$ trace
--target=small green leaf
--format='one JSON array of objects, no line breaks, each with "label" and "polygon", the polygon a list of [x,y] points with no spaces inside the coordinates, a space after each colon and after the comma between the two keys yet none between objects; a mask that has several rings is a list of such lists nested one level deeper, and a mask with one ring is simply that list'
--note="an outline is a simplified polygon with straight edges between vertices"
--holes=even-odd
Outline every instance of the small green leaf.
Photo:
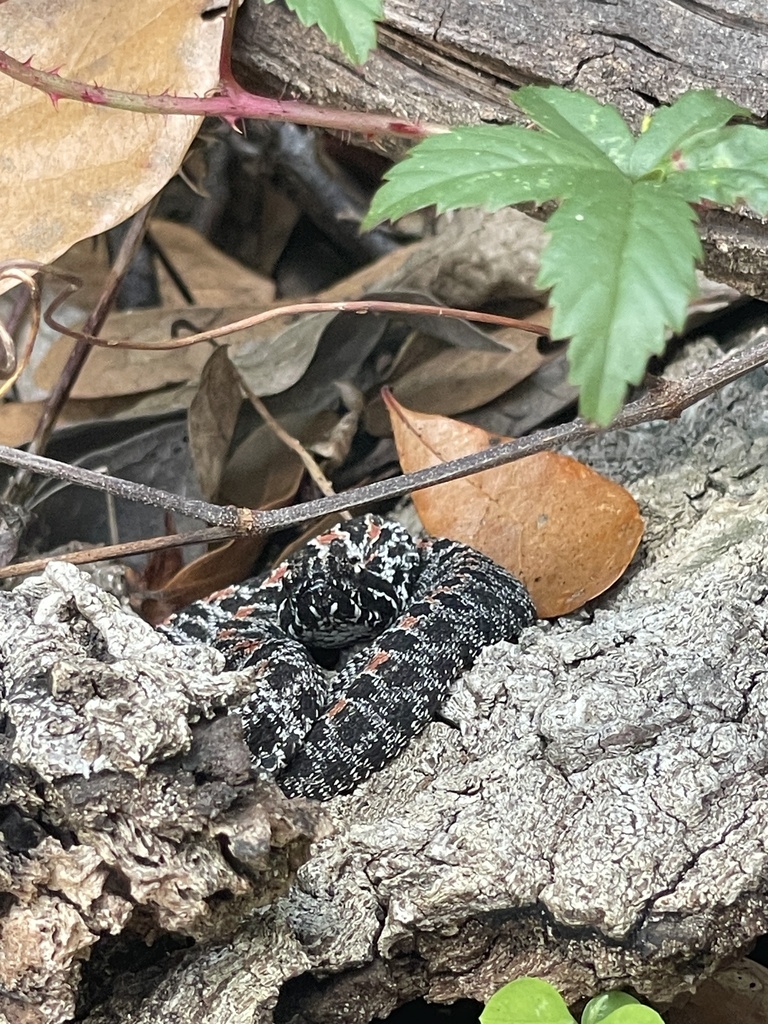
[{"label": "small green leaf", "polygon": [[667,159],[686,142],[701,133],[720,128],[735,116],[749,116],[749,111],[710,90],[687,91],[673,105],[659,108],[652,116],[648,128],[637,138],[630,162],[630,173],[637,178],[649,174]]},{"label": "small green leaf", "polygon": [[513,102],[546,131],[560,139],[584,146],[596,147],[623,171],[628,171],[630,157],[635,141],[627,125],[615,107],[601,104],[584,93],[553,86],[547,87],[529,86],[521,89],[512,96]]},{"label": "small green leaf", "polygon": [[504,986],[491,997],[480,1017],[481,1024],[575,1024],[574,1019],[569,1012],[566,1004],[554,986],[538,978],[527,977],[517,979]]},{"label": "small green leaf", "polygon": [[764,217],[768,212],[768,131],[749,125],[737,125],[708,133],[681,146],[674,165],[667,178],[668,185],[684,198],[692,202],[707,199],[720,205],[733,206],[743,202]]},{"label": "small green leaf", "polygon": [[580,92],[530,86],[518,91],[515,102],[543,129],[540,133],[511,126],[475,126],[428,138],[386,176],[388,180],[375,197],[364,227],[434,204],[439,211],[478,205],[491,210],[524,202],[561,201],[549,222],[550,241],[542,256],[539,286],[552,289],[553,338],[570,339],[571,381],[581,386],[581,414],[607,424],[619,409],[629,384],[640,382],[649,356],[662,351],[667,330],[682,328],[689,298],[695,293],[695,261],[701,257],[701,244],[692,223],[697,218],[689,204],[707,198],[730,205],[742,199],[761,213],[768,210],[768,133],[749,126],[722,127],[733,117],[747,112],[710,91],[690,92],[649,119],[648,129],[636,141],[614,108],[602,106]]},{"label": "small green leaf", "polygon": [[[356,65],[363,64],[376,44],[376,31],[375,22],[382,17],[382,0],[285,0],[288,7],[295,12],[305,26],[317,25],[332,42],[339,46],[347,57]],[[264,0],[267,4],[273,0]]]},{"label": "small green leaf", "polygon": [[581,1018],[581,1024],[598,1024],[603,1021],[619,1007],[627,1005],[639,1005],[638,1000],[627,993],[615,991],[600,994],[589,1001],[583,1011]]},{"label": "small green leaf", "polygon": [[388,172],[386,182],[377,193],[362,227],[369,228],[386,219],[394,220],[407,213],[432,204],[440,211],[479,205],[489,210],[528,201],[539,203],[569,195],[586,182],[599,189],[601,175],[618,172],[598,151],[515,126],[471,126],[427,138],[412,149],[406,158]]},{"label": "small green leaf", "polygon": [[637,1003],[620,1007],[603,1018],[601,1024],[664,1024],[663,1019],[659,1013],[646,1005]]},{"label": "small green leaf", "polygon": [[584,416],[606,425],[618,411],[629,383],[640,383],[649,356],[663,350],[666,328],[681,329],[689,300],[696,291],[695,262],[702,255],[699,237],[691,222],[696,218],[690,206],[663,183],[643,181],[633,183],[617,171],[613,178],[604,177],[599,187],[564,200],[547,224],[552,238],[543,253],[538,286],[552,289],[551,297],[554,313],[551,334],[554,339],[570,338],[569,355],[572,382],[581,386],[580,409]]}]

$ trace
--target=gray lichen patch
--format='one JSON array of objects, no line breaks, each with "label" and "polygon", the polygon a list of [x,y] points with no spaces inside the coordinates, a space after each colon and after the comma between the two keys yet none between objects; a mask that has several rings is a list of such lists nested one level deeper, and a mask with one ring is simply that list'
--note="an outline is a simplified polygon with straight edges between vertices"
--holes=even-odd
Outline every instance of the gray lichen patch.
[{"label": "gray lichen patch", "polygon": [[[766,930],[768,919],[766,832],[768,579],[764,538],[768,524],[768,375],[760,370],[686,412],[680,420],[607,434],[573,453],[628,486],[639,502],[649,527],[641,552],[625,578],[584,613],[526,630],[518,644],[490,648],[461,683],[440,716],[398,760],[349,795],[327,805],[334,833],[318,841],[287,894],[284,889],[312,833],[308,809],[253,790],[239,758],[236,720],[204,716],[236,702],[248,680],[220,674],[208,651],[167,648],[144,626],[78,583],[82,575],[70,569],[2,596],[4,614],[27,617],[2,637],[9,729],[2,749],[13,765],[1,779],[4,805],[16,807],[15,835],[32,837],[21,854],[7,838],[0,860],[2,886],[16,894],[0,924],[0,943],[56,912],[72,919],[46,961],[6,963],[4,1012],[14,1021],[34,1003],[45,1021],[64,1020],[78,983],[79,963],[107,932],[128,931],[139,908],[155,934],[180,927],[201,940],[148,983],[139,1000],[126,988],[87,1016],[88,1024],[271,1021],[276,1006],[283,1020],[362,1023],[420,995],[435,1001],[488,997],[502,983],[522,973],[548,977],[570,998],[625,985],[662,1001],[691,986]],[[714,349],[702,343],[689,357],[706,363]],[[82,877],[81,901],[52,906],[78,888]],[[129,691],[131,710],[116,712]],[[58,882],[41,863],[55,862]]]},{"label": "gray lichen patch", "polygon": [[549,977],[573,997],[608,987],[629,986],[663,1001],[693,983],[766,930],[768,861],[765,849],[768,687],[768,571],[764,541],[768,519],[766,374],[760,371],[685,413],[681,421],[610,434],[575,453],[632,488],[649,522],[649,536],[636,567],[589,612],[525,632],[519,644],[488,649],[442,713],[447,723],[433,725],[392,768],[334,807],[340,835],[320,846],[298,881],[314,894],[312,907],[301,901],[301,914],[332,914],[331,879],[364,876],[359,898],[368,900],[371,885],[386,913],[375,956],[392,970],[402,956],[416,955],[427,973],[421,993],[436,999],[485,998],[504,981],[523,972]]},{"label": "gray lichen patch", "polygon": [[254,685],[247,673],[221,673],[221,657],[204,647],[176,648],[95,586],[86,575],[69,565],[53,564],[42,576],[0,596],[3,624],[0,646],[5,765],[0,775],[0,882],[7,899],[0,920],[0,1015],[5,1021],[63,1021],[73,1017],[83,966],[99,942],[121,934],[126,941],[152,942],[165,933],[199,939],[230,934],[247,913],[282,894],[308,851],[310,837],[317,834],[317,815],[299,800],[291,805],[276,788],[251,780],[248,755],[236,719],[205,720]]}]

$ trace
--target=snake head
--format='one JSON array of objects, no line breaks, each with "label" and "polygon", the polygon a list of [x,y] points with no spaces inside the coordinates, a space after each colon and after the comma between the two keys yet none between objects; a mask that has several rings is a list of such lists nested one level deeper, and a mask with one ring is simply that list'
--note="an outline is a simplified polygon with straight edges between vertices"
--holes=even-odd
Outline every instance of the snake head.
[{"label": "snake head", "polygon": [[291,636],[305,644],[323,649],[343,648],[370,637],[393,622],[407,605],[414,581],[421,567],[421,556],[410,535],[400,524],[374,515],[368,515],[338,525],[318,536],[285,563],[283,597],[278,606],[278,620],[281,627]]}]

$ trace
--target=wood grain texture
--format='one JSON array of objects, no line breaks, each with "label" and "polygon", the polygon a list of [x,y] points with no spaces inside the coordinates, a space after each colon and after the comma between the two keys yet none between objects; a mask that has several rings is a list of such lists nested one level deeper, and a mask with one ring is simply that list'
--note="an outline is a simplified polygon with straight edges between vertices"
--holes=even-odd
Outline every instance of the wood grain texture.
[{"label": "wood grain texture", "polygon": [[[764,454],[766,373],[761,370],[695,407],[679,420],[605,434],[578,453],[633,488],[648,519],[648,543],[634,573],[595,606],[594,615],[528,631],[519,644],[495,647],[463,680],[442,715],[399,759],[352,794],[325,805],[334,833],[317,843],[287,897],[238,919],[233,905],[232,934],[219,941],[199,943],[145,976],[140,997],[124,986],[82,1018],[89,1024],[268,1024],[275,1019],[317,1024],[365,1024],[416,998],[448,1003],[465,996],[484,999],[513,976],[532,974],[548,978],[570,999],[611,987],[628,987],[663,1002],[700,980],[767,929],[768,856],[765,851],[768,691],[766,680],[768,563],[764,540],[768,514],[768,474]],[[715,347],[704,342],[688,350],[681,374],[718,356]],[[146,708],[151,721],[165,708]]]},{"label": "wood grain texture", "polygon": [[[508,101],[509,92],[530,82],[582,89],[599,100],[614,103],[635,127],[656,105],[670,102],[687,89],[713,88],[763,117],[768,109],[768,12],[761,0],[621,0],[612,4],[599,0],[538,0],[532,4],[519,0],[388,0],[379,34],[379,47],[362,68],[352,68],[318,30],[304,28],[286,8],[256,0],[247,0],[239,16],[234,54],[238,71],[251,87],[332,106],[390,113],[399,118],[447,123],[514,122],[518,117]],[[768,247],[762,221],[751,216],[719,213],[703,222],[708,274],[755,295],[767,296]],[[380,140],[375,144],[393,157],[401,155],[406,145],[402,140]]]}]

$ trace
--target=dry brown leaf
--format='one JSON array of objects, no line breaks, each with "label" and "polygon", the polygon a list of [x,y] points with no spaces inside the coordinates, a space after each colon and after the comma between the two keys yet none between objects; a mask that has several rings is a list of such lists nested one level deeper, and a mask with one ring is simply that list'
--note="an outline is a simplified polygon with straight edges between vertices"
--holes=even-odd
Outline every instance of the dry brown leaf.
[{"label": "dry brown leaf", "polygon": [[[288,448],[274,433],[268,425],[263,424],[246,437],[234,451],[222,474],[217,501],[249,508],[275,508],[288,504],[294,496],[304,474],[304,465],[296,452]],[[328,437],[340,418],[329,410],[314,415],[306,416],[296,412],[281,419],[281,426],[306,447]]]},{"label": "dry brown leaf", "polygon": [[[43,410],[43,402],[19,402],[9,401],[0,404],[0,444],[13,447],[18,447],[28,442],[32,437]],[[59,425],[63,426],[75,422],[80,422],[94,418],[94,413],[89,405],[68,403],[59,419]],[[79,405],[79,412],[75,411]]]},{"label": "dry brown leaf", "polygon": [[218,491],[223,469],[231,444],[242,401],[242,395],[239,376],[229,360],[225,346],[215,350],[204,367],[197,392],[190,405],[188,416],[189,442],[196,473],[203,496],[210,502]]},{"label": "dry brown leaf", "polygon": [[[73,424],[91,421],[162,416],[187,409],[194,396],[196,390],[193,385],[183,385],[176,388],[169,388],[138,397],[132,395],[90,400],[72,400],[66,403],[57,419],[56,430]],[[21,402],[9,401],[0,404],[0,444],[18,448],[32,439],[45,404],[41,401]]]},{"label": "dry brown leaf", "polygon": [[[547,452],[468,477],[417,492],[412,496],[422,522],[431,533],[457,539],[479,549],[520,577],[528,588],[541,618],[568,613],[604,591],[622,575],[637,549],[644,527],[636,502],[625,489],[570,457]],[[482,429],[442,417],[411,412],[389,399],[395,439],[403,471],[410,472],[482,450],[505,439],[489,435]]]},{"label": "dry brown leaf", "polygon": [[[392,383],[391,389],[403,405],[428,413],[438,412],[444,415],[455,415],[484,405],[500,396],[533,373],[546,359],[537,352],[536,336],[528,335],[529,341],[527,347],[519,353],[481,351],[440,346],[440,351],[405,373]],[[380,396],[376,396],[365,409],[365,428],[375,436],[389,436],[391,428],[385,406]]]},{"label": "dry brown leaf", "polygon": [[[253,271],[221,251],[191,227],[162,219],[153,219],[150,226],[152,236],[168,258],[194,298],[195,305],[205,307],[251,307],[254,312],[273,303],[275,298],[275,286],[273,281]],[[180,295],[167,273],[160,267],[158,271],[163,306],[179,306]]]},{"label": "dry brown leaf", "polygon": [[[532,334],[519,328],[505,327],[494,332],[493,338],[496,343],[505,347],[514,352],[520,352],[527,349],[531,342]],[[548,333],[551,326],[553,311],[551,307],[547,306],[524,313],[525,319],[532,323],[542,327],[542,333]]]},{"label": "dry brown leaf", "polygon": [[[156,219],[151,224],[153,234],[197,301],[196,306],[180,306],[178,290],[164,270],[159,268],[163,308],[115,312],[106,320],[104,336],[159,343],[171,337],[175,323],[185,320],[201,330],[221,325],[249,316],[273,303],[274,285],[223,254],[191,228]],[[73,389],[73,398],[90,399],[146,393],[178,382],[196,381],[211,352],[210,343],[182,349],[150,351],[94,348]],[[79,242],[55,263],[57,269],[77,275],[84,284],[66,307],[66,322],[81,323],[101,292],[109,267],[105,241],[101,238]],[[33,353],[31,376],[35,390],[29,391],[29,373],[22,383],[25,396],[35,397],[48,392],[59,376],[74,346],[71,339],[56,335],[43,355],[48,330],[42,329],[38,352]],[[250,337],[249,331],[231,336],[235,342]],[[205,305],[208,300],[218,296],[222,305]]]},{"label": "dry brown leaf", "polygon": [[[183,568],[183,557],[182,548],[178,546],[154,551],[149,556],[142,571],[138,572],[131,565],[125,568],[125,579],[127,590],[132,606],[141,613],[145,614],[143,606],[145,602],[150,614],[144,616],[153,624],[161,622],[176,609],[171,609],[163,614],[162,602],[158,601],[153,597],[144,596],[161,587]],[[166,534],[176,533],[175,521],[171,513],[166,513],[165,520]]]},{"label": "dry brown leaf", "polygon": [[[192,227],[155,217],[150,222],[150,233],[194,298],[195,307],[266,307],[274,301],[275,283],[244,266],[218,249]],[[76,276],[82,281],[82,285],[67,306],[75,306],[84,311],[90,311],[101,293],[110,266],[105,236],[79,241],[53,264],[57,269]],[[161,299],[161,308],[180,310],[183,300],[178,288],[159,261],[155,261]]]},{"label": "dry brown leaf", "polygon": [[231,584],[240,582],[250,575],[254,563],[263,549],[265,542],[265,536],[248,536],[236,538],[201,556],[179,570],[165,585],[162,590],[142,598],[140,588],[133,601],[137,610],[151,624],[156,625],[166,620],[171,614],[190,603]]},{"label": "dry brown leaf", "polygon": [[[411,409],[450,416],[478,408],[496,399],[527,378],[551,357],[539,353],[537,336],[516,328],[505,328],[488,334],[500,347],[498,351],[491,351],[450,346],[422,332],[414,332],[400,349],[389,375],[389,387],[399,403]],[[375,436],[390,437],[392,430],[387,409],[381,397],[377,395],[366,405],[364,421],[366,430]],[[551,310],[542,308],[527,315],[527,319],[547,330],[551,321]]]},{"label": "dry brown leaf", "polygon": [[[56,109],[46,94],[0,75],[0,130],[4,142],[0,184],[4,202],[0,217],[0,257],[52,261],[76,241],[112,227],[143,206],[176,171],[201,121],[196,117],[148,115],[62,100]],[[217,84],[222,21],[201,16],[212,4],[207,0],[142,0],[105,6],[103,0],[5,0],[0,21],[0,46],[13,56],[46,70],[57,67],[68,78],[130,91],[159,94],[166,90],[201,96]]]},{"label": "dry brown leaf", "polygon": [[[272,509],[289,504],[294,498],[304,474],[304,466],[296,453],[286,447],[267,425],[262,425],[240,445],[222,477],[220,500],[246,507]],[[201,556],[183,568],[157,593],[145,596],[139,603],[141,614],[150,622],[157,624],[185,605],[233,583],[237,583],[251,574],[253,564],[263,549],[266,538],[261,535],[239,537]],[[304,440],[322,436],[333,420],[330,414],[312,418],[299,433]],[[220,356],[216,355],[211,361],[216,372],[227,374],[232,370],[223,368]]]},{"label": "dry brown leaf", "polygon": [[[138,350],[123,348],[94,348],[74,386],[73,398],[88,399],[143,393],[190,380],[197,380],[211,353],[213,343],[202,343],[177,350]],[[185,310],[140,309],[116,313],[108,318],[104,333],[108,337],[125,337],[144,342],[165,340],[170,337],[174,323],[183,318],[202,331],[230,321],[230,314],[220,309],[201,309],[191,307]],[[59,377],[75,343],[71,339],[60,336],[34,369],[34,384],[47,393]]]}]

